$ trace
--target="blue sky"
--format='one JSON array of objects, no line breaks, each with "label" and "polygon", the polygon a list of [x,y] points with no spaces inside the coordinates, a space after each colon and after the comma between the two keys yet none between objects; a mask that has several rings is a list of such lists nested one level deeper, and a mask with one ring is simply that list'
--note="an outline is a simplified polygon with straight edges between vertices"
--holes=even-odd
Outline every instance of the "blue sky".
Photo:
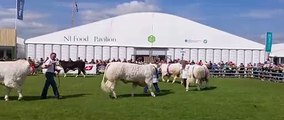
[{"label": "blue sky", "polygon": [[[257,42],[264,43],[265,37],[265,33],[268,31],[273,32],[274,43],[284,43],[284,0],[77,0],[79,12],[75,14],[75,26],[81,25],[108,18],[124,14],[136,12],[148,12],[150,11],[167,13],[176,15],[225,31]],[[44,34],[53,32],[71,27],[72,0],[25,0],[24,20],[17,22],[18,33],[20,37],[27,38],[33,37]],[[14,28],[15,8],[15,0],[0,0],[0,28]]]}]

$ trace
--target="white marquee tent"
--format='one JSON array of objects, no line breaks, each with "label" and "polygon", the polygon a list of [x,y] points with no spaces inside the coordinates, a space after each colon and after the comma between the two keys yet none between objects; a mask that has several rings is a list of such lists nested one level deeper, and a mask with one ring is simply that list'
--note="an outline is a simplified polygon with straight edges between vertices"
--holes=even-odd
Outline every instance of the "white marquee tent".
[{"label": "white marquee tent", "polygon": [[[83,59],[85,58],[89,61],[92,59],[101,59],[105,60],[110,58],[131,59],[138,55],[143,55],[164,56],[169,59],[183,58],[189,60],[199,61],[199,60],[216,62],[225,61],[232,61],[238,63],[254,63],[263,62],[265,58],[264,53],[264,45],[258,43],[202,24],[183,18],[173,15],[161,13],[145,12],[147,13],[133,13],[119,16],[76,27],[48,34],[28,39],[24,42],[27,46],[27,57],[37,58],[37,59],[47,57],[52,51],[57,53],[59,58],[62,59],[67,60],[68,58],[75,59],[79,57]],[[151,38],[155,38],[152,45],[148,40],[149,36]]]},{"label": "white marquee tent", "polygon": [[274,58],[277,63],[281,63],[284,64],[284,43],[280,43],[282,44],[274,44],[272,45],[272,49],[270,55],[269,56]]}]

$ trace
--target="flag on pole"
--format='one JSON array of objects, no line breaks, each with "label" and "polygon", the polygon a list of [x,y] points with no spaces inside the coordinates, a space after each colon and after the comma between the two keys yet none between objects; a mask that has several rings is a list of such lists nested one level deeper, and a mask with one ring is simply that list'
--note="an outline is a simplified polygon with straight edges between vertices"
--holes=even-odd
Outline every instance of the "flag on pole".
[{"label": "flag on pole", "polygon": [[23,17],[24,5],[25,0],[17,0],[17,19],[22,20],[23,20]]},{"label": "flag on pole", "polygon": [[76,12],[78,12],[78,9],[77,0],[75,0],[75,4],[74,2],[75,6]]}]

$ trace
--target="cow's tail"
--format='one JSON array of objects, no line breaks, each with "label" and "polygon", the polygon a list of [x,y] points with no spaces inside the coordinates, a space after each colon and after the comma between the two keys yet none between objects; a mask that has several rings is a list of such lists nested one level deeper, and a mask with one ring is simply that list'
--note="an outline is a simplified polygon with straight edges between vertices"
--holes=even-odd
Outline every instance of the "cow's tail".
[{"label": "cow's tail", "polygon": [[106,68],[105,69],[105,70],[102,81],[101,82],[101,89],[106,92],[111,92],[110,87],[112,87],[108,84],[110,84],[107,80],[105,83],[105,79],[107,68],[108,68],[110,64],[107,64]]}]

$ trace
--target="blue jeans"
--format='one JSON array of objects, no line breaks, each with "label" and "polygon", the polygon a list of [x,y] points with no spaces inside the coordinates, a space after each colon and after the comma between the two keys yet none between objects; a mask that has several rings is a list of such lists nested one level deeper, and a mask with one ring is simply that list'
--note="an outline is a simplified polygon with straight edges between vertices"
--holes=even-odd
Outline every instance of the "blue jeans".
[{"label": "blue jeans", "polygon": [[56,83],[54,79],[54,73],[48,72],[47,71],[45,75],[46,79],[45,84],[43,89],[42,91],[41,98],[46,98],[47,96],[48,89],[50,85],[52,86],[54,94],[55,97],[59,98],[59,94],[58,89]]},{"label": "blue jeans", "polygon": [[[154,89],[155,87],[155,92],[158,93],[160,92],[160,90],[158,86],[158,83],[153,83]],[[144,88],[144,93],[147,93],[148,91],[148,86],[147,84]]]}]

